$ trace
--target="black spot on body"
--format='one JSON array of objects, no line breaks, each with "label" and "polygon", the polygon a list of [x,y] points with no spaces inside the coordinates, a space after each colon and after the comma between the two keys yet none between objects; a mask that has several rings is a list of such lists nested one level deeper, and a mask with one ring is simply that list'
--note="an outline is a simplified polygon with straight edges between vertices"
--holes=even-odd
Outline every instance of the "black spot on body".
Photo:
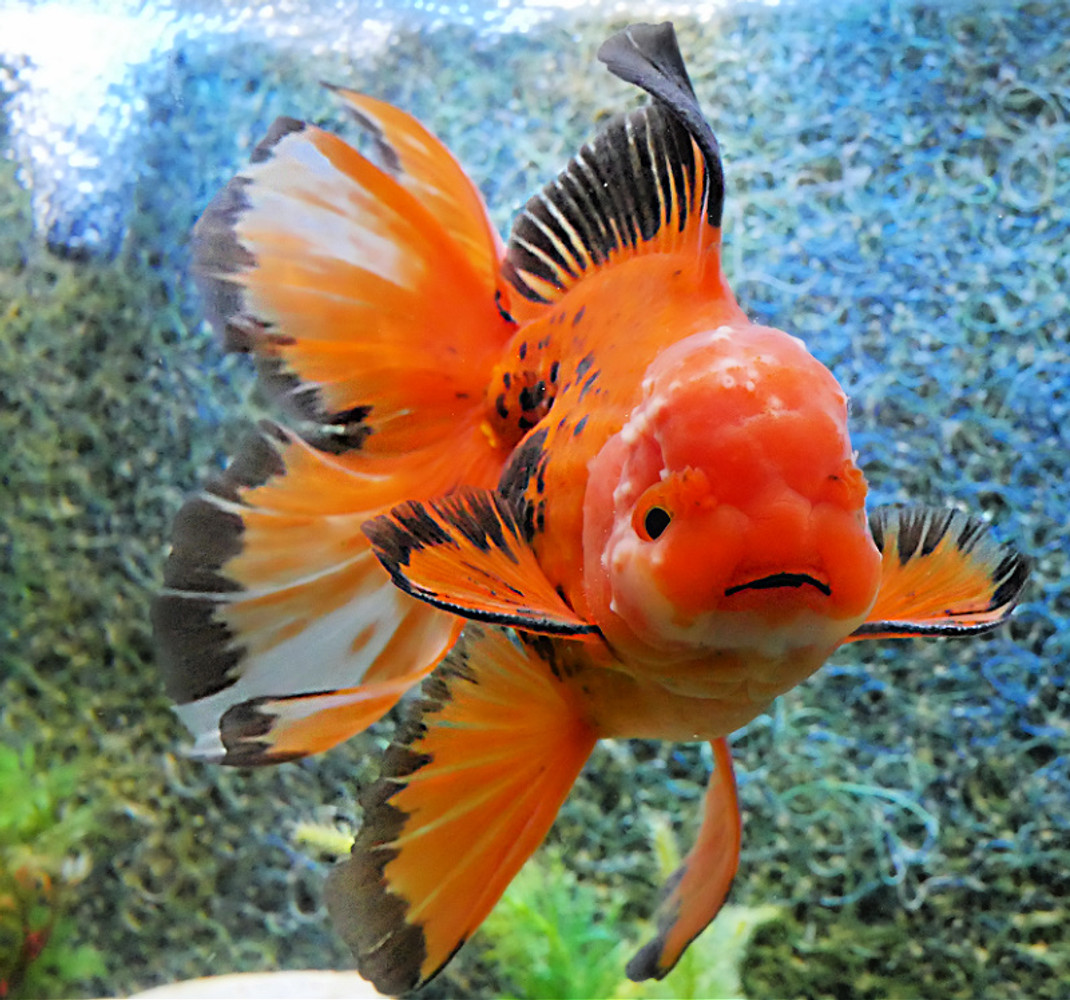
[{"label": "black spot on body", "polygon": [[516,322],[514,318],[505,307],[503,297],[500,290],[496,290],[495,295],[495,303],[501,317],[507,322],[515,325]]},{"label": "black spot on body", "polygon": [[536,408],[540,400],[536,391],[536,387],[531,387],[525,386],[521,391],[519,395],[519,400],[520,406],[523,411],[530,411]]},{"label": "black spot on body", "polygon": [[515,505],[522,499],[532,478],[537,474],[539,465],[545,453],[545,446],[548,430],[544,428],[529,436],[514,452],[504,469],[499,482],[498,492]]},{"label": "black spot on body", "polygon": [[577,424],[573,430],[573,436],[577,437],[582,434],[587,424],[589,418],[586,414]]},{"label": "black spot on body", "polygon": [[579,324],[583,319],[586,310],[586,306],[582,306],[577,312],[574,316],[572,322],[573,327]]}]

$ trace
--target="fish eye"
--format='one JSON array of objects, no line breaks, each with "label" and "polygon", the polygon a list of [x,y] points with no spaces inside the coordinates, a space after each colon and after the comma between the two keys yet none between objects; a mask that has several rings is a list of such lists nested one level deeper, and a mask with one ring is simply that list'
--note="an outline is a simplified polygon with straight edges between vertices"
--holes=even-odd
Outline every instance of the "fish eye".
[{"label": "fish eye", "polygon": [[670,512],[663,507],[655,505],[648,509],[643,520],[644,531],[649,540],[655,540],[662,535],[669,525],[672,519]]}]

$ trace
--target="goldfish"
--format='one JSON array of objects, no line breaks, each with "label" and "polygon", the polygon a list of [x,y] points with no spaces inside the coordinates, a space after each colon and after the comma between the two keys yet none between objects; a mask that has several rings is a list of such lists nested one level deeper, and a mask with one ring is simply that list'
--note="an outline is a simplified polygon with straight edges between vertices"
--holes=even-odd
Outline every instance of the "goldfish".
[{"label": "goldfish", "polygon": [[1029,575],[1029,559],[992,537],[981,519],[950,507],[866,507],[867,484],[848,434],[848,399],[833,375],[794,335],[749,321],[721,270],[724,173],[718,142],[699,106],[671,23],[634,25],[610,37],[597,53],[611,73],[647,93],[647,105],[612,119],[521,212],[503,245],[475,187],[445,147],[407,113],[371,97],[332,87],[369,140],[366,156],[330,132],[289,117],[277,120],[243,169],[212,201],[193,231],[194,268],[208,317],[229,349],[249,353],[290,420],[263,422],[228,467],[181,507],[153,615],[163,676],[198,757],[233,765],[267,765],[321,752],[370,726],[418,686],[374,784],[362,792],[363,821],[350,854],[327,879],[327,908],[365,976],[386,994],[406,993],[429,981],[475,931],[547,831],[598,741],[617,737],[709,742],[714,757],[697,838],[657,904],[651,935],[626,968],[632,979],[663,978],[723,905],[738,869],[742,830],[728,738],[851,641],[915,636],[969,636],[995,627],[1009,616]]}]

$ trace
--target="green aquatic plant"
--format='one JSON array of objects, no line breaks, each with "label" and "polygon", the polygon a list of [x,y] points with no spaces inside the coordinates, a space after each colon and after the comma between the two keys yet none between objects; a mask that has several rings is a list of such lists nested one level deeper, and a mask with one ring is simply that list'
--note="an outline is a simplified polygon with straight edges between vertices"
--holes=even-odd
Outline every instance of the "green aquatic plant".
[{"label": "green aquatic plant", "polygon": [[622,918],[623,902],[581,880],[566,866],[559,853],[546,850],[523,868],[485,923],[479,935],[487,946],[486,956],[500,966],[522,998],[592,998],[616,995],[633,930]]},{"label": "green aquatic plant", "polygon": [[76,849],[93,822],[92,810],[86,805],[70,805],[80,778],[76,765],[39,767],[32,746],[20,751],[0,746],[0,914],[0,997],[64,995],[70,984],[104,972],[103,956],[93,946],[71,944],[72,925],[64,913],[70,890],[89,874],[89,858]]},{"label": "green aquatic plant", "polygon": [[[723,907],[715,920],[684,953],[679,962],[664,980],[624,985],[617,993],[618,997],[655,998],[732,998],[745,996],[739,974],[752,937],[757,928],[782,916],[782,908],[773,905],[751,906],[729,904]],[[662,879],[667,879],[681,862],[679,844],[669,822],[663,816],[651,820],[654,827],[653,842]]]},{"label": "green aquatic plant", "polygon": [[[548,848],[527,864],[511,885],[479,933],[487,943],[486,956],[502,966],[521,998],[608,997],[637,999],[682,997],[722,998],[743,996],[739,973],[754,930],[782,915],[776,906],[726,906],[711,925],[684,954],[675,969],[663,980],[637,983],[621,978],[626,959],[638,949],[644,929],[625,916],[625,901],[580,879],[566,866],[559,852]],[[653,845],[663,880],[680,864],[680,850],[670,824],[662,819],[654,822]]]}]

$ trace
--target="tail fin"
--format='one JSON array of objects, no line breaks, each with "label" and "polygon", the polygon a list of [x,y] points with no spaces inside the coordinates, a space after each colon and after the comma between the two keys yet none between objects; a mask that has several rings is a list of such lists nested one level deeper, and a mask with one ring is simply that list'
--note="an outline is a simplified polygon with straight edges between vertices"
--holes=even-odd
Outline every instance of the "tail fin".
[{"label": "tail fin", "polygon": [[362,798],[366,816],[349,860],[332,872],[327,882],[327,907],[356,954],[360,972],[391,996],[411,990],[433,977],[484,919],[516,873],[545,836],[597,738],[582,716],[573,689],[556,675],[551,644],[542,637],[526,645],[504,630],[469,624],[459,644],[423,689],[423,698],[406,730],[385,756],[383,777]]},{"label": "tail fin", "polygon": [[507,288],[498,268],[502,250],[478,194],[445,147],[412,118],[395,108],[349,91],[337,90],[374,140],[383,166],[377,166],[335,135],[293,119],[278,119],[254,153],[250,164],[211,203],[194,230],[194,266],[212,324],[223,334],[228,348],[255,353],[266,386],[300,417],[331,428],[333,445],[341,451],[359,447],[373,454],[405,454],[452,437],[454,426],[481,405],[488,376],[514,326],[497,305]]},{"label": "tail fin", "polygon": [[396,591],[360,530],[364,521],[405,500],[431,498],[464,485],[488,487],[496,484],[505,455],[493,449],[483,429],[484,386],[514,325],[498,302],[506,289],[499,275],[501,246],[475,189],[445,148],[412,118],[380,102],[346,91],[337,91],[375,141],[380,167],[332,134],[288,118],[277,121],[246,167],[217,197],[194,229],[194,264],[210,319],[230,349],[253,353],[265,386],[302,422],[300,433],[272,424],[247,443],[227,471],[186,503],[175,522],[173,549],[153,615],[167,687],[196,740],[194,753],[232,763],[267,763],[323,750],[374,721],[439,660],[460,629],[457,621]]}]

